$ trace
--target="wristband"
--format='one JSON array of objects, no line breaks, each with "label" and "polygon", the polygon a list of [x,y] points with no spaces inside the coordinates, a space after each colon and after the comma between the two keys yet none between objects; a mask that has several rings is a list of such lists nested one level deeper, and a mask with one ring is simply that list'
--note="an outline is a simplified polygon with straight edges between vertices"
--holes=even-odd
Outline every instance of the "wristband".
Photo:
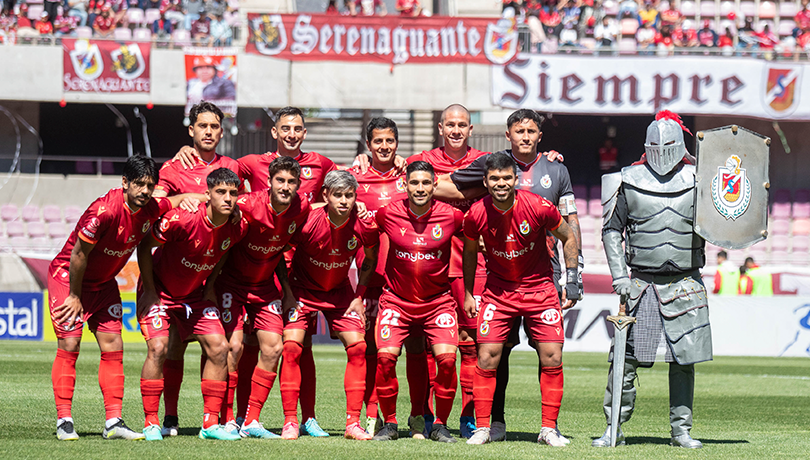
[{"label": "wristband", "polygon": [[355,298],[362,298],[367,290],[367,286],[363,285],[357,285],[357,287],[355,293]]}]

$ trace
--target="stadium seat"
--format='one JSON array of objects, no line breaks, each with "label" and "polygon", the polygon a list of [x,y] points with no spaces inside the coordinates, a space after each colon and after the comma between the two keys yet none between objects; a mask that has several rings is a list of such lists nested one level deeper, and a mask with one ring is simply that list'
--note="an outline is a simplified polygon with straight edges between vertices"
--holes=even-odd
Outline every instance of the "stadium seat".
[{"label": "stadium seat", "polygon": [[144,24],[145,14],[143,9],[137,8],[129,8],[127,11],[127,15],[129,23],[140,26],[140,25]]},{"label": "stadium seat", "polygon": [[578,215],[580,226],[581,231],[583,235],[587,233],[594,233],[596,228],[596,221],[593,217],[586,214]]},{"label": "stadium seat", "polygon": [[810,190],[806,189],[799,189],[795,191],[794,203],[810,203]]},{"label": "stadium seat", "polygon": [[58,206],[52,205],[47,205],[43,207],[43,217],[45,222],[62,222],[62,215],[61,210]]},{"label": "stadium seat", "polygon": [[770,222],[769,227],[769,233],[772,235],[788,235],[790,230],[790,221],[785,218],[775,218]]},{"label": "stadium seat", "polygon": [[774,203],[784,202],[788,202],[792,201],[792,195],[790,189],[777,189],[774,193]]},{"label": "stadium seat", "polygon": [[716,12],[716,6],[714,0],[701,0],[699,9],[701,18],[705,19],[714,17]]},{"label": "stadium seat", "polygon": [[176,46],[187,46],[191,45],[191,36],[189,31],[182,29],[176,29],[172,34],[172,40]]},{"label": "stadium seat", "polygon": [[13,236],[8,238],[9,246],[15,249],[24,249],[30,247],[29,239],[24,236]]},{"label": "stadium seat", "polygon": [[65,225],[61,223],[51,223],[47,225],[47,233],[50,238],[55,239],[64,239],[67,237],[67,233]]},{"label": "stadium seat", "polygon": [[798,10],[796,3],[791,1],[780,1],[779,4],[779,15],[783,18],[794,18]]},{"label": "stadium seat", "polygon": [[587,191],[588,191],[587,186],[579,184],[572,186],[572,189],[575,196],[575,198],[586,199],[588,198]]},{"label": "stadium seat", "polygon": [[144,23],[150,25],[154,23],[155,21],[160,19],[160,9],[150,8],[145,10],[144,15]]},{"label": "stadium seat", "polygon": [[589,196],[588,194],[589,199],[601,199],[601,185],[594,185],[589,188]]},{"label": "stadium seat", "polygon": [[626,18],[621,20],[621,34],[624,36],[634,36],[639,26],[637,19]]},{"label": "stadium seat", "polygon": [[605,10],[606,15],[611,16],[615,16],[618,14],[619,6],[618,1],[611,0],[607,0],[603,3],[603,7]]},{"label": "stadium seat", "polygon": [[136,28],[133,33],[133,40],[138,41],[151,41],[152,37],[152,31],[147,28]]},{"label": "stadium seat", "polygon": [[593,217],[601,218],[602,214],[602,209],[601,200],[597,198],[598,199],[588,199],[588,214]]},{"label": "stadium seat", "polygon": [[799,203],[797,202],[792,204],[792,217],[795,219],[803,219],[810,218],[810,203]]},{"label": "stadium seat", "polygon": [[66,206],[64,209],[64,213],[66,222],[75,224],[80,218],[83,213],[82,209],[76,206]]},{"label": "stadium seat", "polygon": [[22,217],[23,221],[28,222],[37,221],[41,221],[41,214],[39,206],[33,205],[27,205],[22,208]]},{"label": "stadium seat", "polygon": [[680,6],[680,10],[682,14],[686,17],[694,17],[697,9],[695,3],[691,1],[683,1]]},{"label": "stadium seat", "polygon": [[802,252],[798,252],[792,251],[790,258],[790,263],[793,265],[807,266],[806,265],[810,264],[810,260],[806,251]]},{"label": "stadium seat", "polygon": [[89,27],[85,26],[78,26],[80,27],[76,27],[75,31],[77,39],[91,39],[93,35],[93,29]]},{"label": "stadium seat", "polygon": [[30,4],[28,5],[35,4],[43,4],[44,2],[44,0],[28,0],[24,3]]},{"label": "stadium seat", "polygon": [[37,237],[29,238],[27,247],[32,249],[39,250],[49,250],[51,246],[51,241],[47,238],[43,236]]},{"label": "stadium seat", "polygon": [[223,16],[227,24],[233,27],[233,26],[237,26],[241,24],[240,19],[238,12],[226,12]]},{"label": "stadium seat", "polygon": [[797,236],[792,237],[792,249],[794,253],[803,253],[801,252],[807,253],[810,248],[810,239],[807,235]]},{"label": "stadium seat", "polygon": [[791,211],[791,204],[787,202],[777,202],[773,204],[771,216],[777,218],[786,218],[790,217]]},{"label": "stadium seat", "polygon": [[741,14],[745,17],[753,17],[757,15],[757,10],[755,2],[751,1],[742,1],[739,5],[739,10]]},{"label": "stadium seat", "polygon": [[13,204],[5,204],[0,207],[0,219],[7,222],[15,220],[19,217],[19,210],[17,206]]},{"label": "stadium seat", "polygon": [[28,11],[28,18],[32,20],[39,20],[45,7],[41,4],[34,4],[29,6]]},{"label": "stadium seat", "polygon": [[775,234],[770,238],[771,242],[771,251],[787,250],[789,246],[790,239],[787,235],[779,234]]},{"label": "stadium seat", "polygon": [[128,28],[120,27],[113,30],[113,39],[120,41],[130,41],[132,38],[132,31]]},{"label": "stadium seat", "polygon": [[618,49],[621,54],[637,54],[637,43],[635,38],[620,38]]},{"label": "stadium seat", "polygon": [[810,219],[805,218],[803,219],[796,219],[793,221],[792,232],[793,236],[801,235],[803,236],[810,235]]},{"label": "stadium seat", "polygon": [[735,11],[735,3],[731,1],[723,1],[720,5],[720,15],[725,17],[730,13]]},{"label": "stadium seat", "polygon": [[769,263],[774,265],[783,264],[789,264],[791,261],[791,255],[788,251],[784,250],[775,250],[770,253],[769,258]]},{"label": "stadium seat", "polygon": [[39,222],[30,222],[27,226],[27,232],[29,237],[33,238],[40,237],[44,237],[46,233],[45,232],[45,227],[43,223]]},{"label": "stadium seat", "polygon": [[575,201],[578,212],[580,211],[578,210],[582,210],[583,213],[586,213],[588,208],[587,209],[588,204],[587,200],[583,198],[575,198]]},{"label": "stadium seat", "polygon": [[668,10],[670,6],[670,2],[666,0],[662,0],[658,5],[657,9],[659,10],[657,11],[664,11]]},{"label": "stadium seat", "polygon": [[759,19],[764,19],[762,18],[769,19],[776,17],[776,7],[774,3],[769,1],[760,2],[759,13]]},{"label": "stadium seat", "polygon": [[18,221],[7,222],[9,223],[6,226],[6,232],[7,236],[11,238],[18,237],[24,237],[24,230],[22,222]]}]

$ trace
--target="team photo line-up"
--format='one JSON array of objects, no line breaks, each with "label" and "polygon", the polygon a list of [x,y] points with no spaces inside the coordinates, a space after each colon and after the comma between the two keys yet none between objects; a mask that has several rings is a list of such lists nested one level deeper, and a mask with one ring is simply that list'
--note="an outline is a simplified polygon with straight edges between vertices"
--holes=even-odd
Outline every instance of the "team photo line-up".
[{"label": "team photo line-up", "polygon": [[[472,445],[506,440],[504,405],[510,353],[523,328],[538,356],[542,423],[537,442],[560,448],[570,443],[556,426],[563,394],[563,312],[583,297],[581,234],[570,176],[560,154],[537,150],[544,118],[532,110],[519,109],[508,117],[506,135],[512,148],[491,154],[467,146],[472,129],[469,111],[459,104],[445,108],[438,127],[444,146],[406,158],[397,155],[398,133],[394,120],[373,117],[365,130],[369,155],[360,155],[349,170],[341,170],[324,155],[300,150],[307,132],[302,111],[289,106],[278,111],[272,131],[278,151],[232,159],[215,153],[223,134],[223,112],[209,101],[192,107],[188,132],[193,141],[159,169],[151,157],[131,156],[124,167],[122,184],[91,203],[49,268],[48,291],[50,312],[58,343],[52,374],[59,440],[78,440],[71,412],[83,326],[94,334],[100,349],[99,379],[106,415],[103,439],[158,440],[179,434],[178,402],[188,341],[201,344],[202,439],[237,440],[245,437],[294,440],[301,435],[328,436],[315,417],[315,364],[311,346],[321,312],[331,332],[345,346],[346,439],[386,441],[398,439],[397,399],[399,388],[396,366],[404,345],[411,407],[407,422],[413,438],[455,443],[459,439],[448,429],[458,386],[462,395],[458,434]],[[669,362],[671,445],[699,449],[702,443],[691,438],[694,363],[712,359],[706,295],[679,299],[676,313],[661,309],[661,299],[679,289],[706,294],[698,271],[704,265],[703,240],[693,232],[694,158],[686,152],[682,123],[676,114],[661,111],[648,127],[644,156],[621,172],[605,176],[603,240],[614,287],[637,322],[629,327],[623,361],[620,424],[629,419],[634,409],[636,368],[650,366],[662,342]],[[139,381],[145,418],[143,430],[127,427],[122,418],[124,383],[121,302],[116,276],[136,250],[139,268],[136,313],[148,349]],[[284,419],[280,435],[264,428],[259,415],[278,376]],[[591,445],[601,447],[625,443],[620,427],[611,425],[613,364],[603,402],[608,428]],[[162,424],[158,414],[162,396],[165,412]]]}]

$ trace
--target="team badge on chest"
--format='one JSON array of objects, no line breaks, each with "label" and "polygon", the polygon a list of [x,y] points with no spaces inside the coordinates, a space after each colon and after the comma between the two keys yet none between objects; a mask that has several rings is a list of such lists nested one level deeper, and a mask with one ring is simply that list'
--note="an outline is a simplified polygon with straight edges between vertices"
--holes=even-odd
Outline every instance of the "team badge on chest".
[{"label": "team badge on chest", "polygon": [[288,228],[288,234],[293,234],[295,231],[297,227],[296,223],[294,222],[292,222]]},{"label": "team badge on chest", "polygon": [[347,246],[350,251],[355,249],[357,246],[358,241],[356,236],[354,236],[348,241]]},{"label": "team badge on chest", "polygon": [[226,251],[229,247],[231,243],[231,241],[230,236],[223,241],[223,242],[221,246],[221,250],[224,251]]},{"label": "team badge on chest", "polygon": [[434,240],[441,240],[441,239],[443,235],[443,230],[440,224],[436,224],[432,230],[432,236]]},{"label": "team badge on chest", "polygon": [[150,221],[146,221],[142,227],[142,233],[146,233],[149,230],[151,222]]},{"label": "team badge on chest", "polygon": [[531,230],[531,228],[527,220],[523,220],[519,226],[519,230],[522,235],[527,235]]},{"label": "team badge on chest", "polygon": [[311,179],[312,177],[312,171],[310,167],[303,167],[301,170],[301,174],[303,178],[307,179]]},{"label": "team badge on chest", "polygon": [[398,192],[404,192],[406,188],[405,180],[404,177],[399,177],[401,178],[398,178],[395,185]]},{"label": "team badge on chest", "polygon": [[540,184],[543,188],[548,189],[552,186],[552,182],[549,175],[547,174],[541,178],[540,183]]}]

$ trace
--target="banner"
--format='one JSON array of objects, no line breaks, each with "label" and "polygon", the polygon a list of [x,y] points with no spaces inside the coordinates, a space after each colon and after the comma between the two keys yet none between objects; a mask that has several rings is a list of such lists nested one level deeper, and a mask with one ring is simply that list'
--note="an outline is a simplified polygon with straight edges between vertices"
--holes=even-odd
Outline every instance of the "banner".
[{"label": "banner", "polygon": [[573,114],[652,114],[661,109],[668,109],[683,115],[731,115],[770,119],[810,120],[810,99],[801,91],[810,84],[810,73],[804,74],[805,65],[743,58],[670,56],[666,58],[650,57],[616,57],[521,55],[509,65],[492,67],[492,104],[507,108],[529,108],[545,112]]},{"label": "banner", "polygon": [[192,106],[204,100],[216,104],[226,115],[235,116],[237,112],[236,95],[237,71],[236,48],[204,48],[184,47],[187,88],[187,103],[184,111],[187,117]]},{"label": "banner", "polygon": [[2,292],[0,296],[0,339],[13,340],[35,340],[39,341],[43,339],[43,318],[50,317],[46,307],[43,311],[43,296],[42,292],[30,293],[12,293]]},{"label": "banner", "polygon": [[394,15],[384,16],[360,16],[356,17],[316,14],[268,14],[248,13],[249,37],[246,52],[292,60],[370,62],[390,64],[419,63],[445,64],[450,63],[505,64],[515,57],[518,49],[518,32],[514,19],[498,18],[422,17],[413,18]]},{"label": "banner", "polygon": [[63,65],[63,88],[65,92],[91,92],[102,93],[135,92],[150,92],[150,43],[126,42],[118,42],[106,40],[91,40],[62,38],[64,54]]}]

